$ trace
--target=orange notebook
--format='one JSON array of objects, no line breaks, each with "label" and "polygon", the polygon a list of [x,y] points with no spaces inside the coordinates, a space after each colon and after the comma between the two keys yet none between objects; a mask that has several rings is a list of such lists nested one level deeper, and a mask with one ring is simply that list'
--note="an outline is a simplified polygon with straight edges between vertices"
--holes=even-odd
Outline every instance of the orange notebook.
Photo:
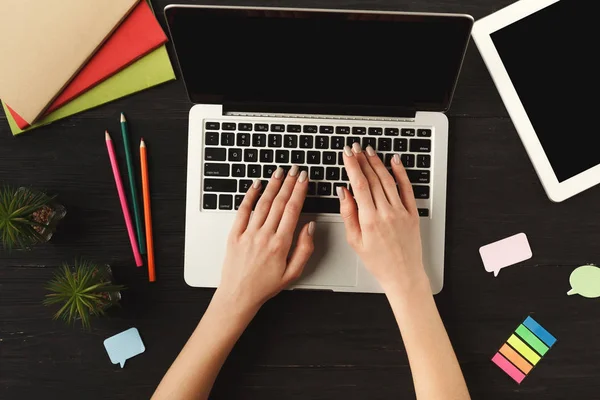
[{"label": "orange notebook", "polygon": [[[124,68],[166,42],[167,38],[147,1],[141,1],[118,28],[74,79],[55,100],[44,114],[49,114]],[[27,128],[30,124],[22,118],[12,109],[7,105],[20,130]]]}]

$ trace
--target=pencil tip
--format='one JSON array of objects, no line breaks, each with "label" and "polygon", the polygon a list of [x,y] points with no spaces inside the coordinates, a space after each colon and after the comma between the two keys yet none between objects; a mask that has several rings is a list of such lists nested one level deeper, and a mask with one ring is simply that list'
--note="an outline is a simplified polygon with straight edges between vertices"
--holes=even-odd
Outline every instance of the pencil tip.
[{"label": "pencil tip", "polygon": [[122,122],[126,122],[126,119],[124,113],[121,113],[120,120]]},{"label": "pencil tip", "polygon": [[111,140],[111,138],[109,133],[106,129],[105,134],[105,140]]},{"label": "pencil tip", "polygon": [[140,147],[146,147],[145,144],[145,142],[143,138],[141,138]]}]

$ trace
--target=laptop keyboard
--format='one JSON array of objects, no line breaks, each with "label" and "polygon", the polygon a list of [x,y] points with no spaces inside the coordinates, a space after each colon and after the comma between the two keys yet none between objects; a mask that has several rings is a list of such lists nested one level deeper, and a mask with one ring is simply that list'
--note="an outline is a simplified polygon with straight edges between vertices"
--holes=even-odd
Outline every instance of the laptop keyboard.
[{"label": "laptop keyboard", "polygon": [[[398,153],[406,169],[417,199],[430,199],[431,174],[432,128],[363,126],[337,125],[254,123],[206,121],[204,137],[203,193],[202,210],[236,211],[243,199],[245,192],[251,187],[253,180],[258,178],[263,180],[263,190],[274,171],[279,165],[287,172],[294,164],[307,171],[309,178],[309,190],[303,209],[303,213],[339,213],[339,202],[336,195],[336,186],[344,186],[352,190],[343,162],[343,146],[359,142],[363,148],[371,145],[385,165],[390,169],[393,155]],[[419,208],[419,216],[429,216],[429,208]]]}]

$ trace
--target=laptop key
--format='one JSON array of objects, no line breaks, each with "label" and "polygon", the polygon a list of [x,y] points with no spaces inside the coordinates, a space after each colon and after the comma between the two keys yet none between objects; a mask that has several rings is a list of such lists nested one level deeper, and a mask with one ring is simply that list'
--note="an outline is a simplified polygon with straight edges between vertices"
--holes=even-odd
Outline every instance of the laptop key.
[{"label": "laptop key", "polygon": [[226,161],[226,149],[222,148],[211,148],[207,147],[204,151],[204,157],[206,161]]},{"label": "laptop key", "polygon": [[272,124],[271,127],[271,131],[274,132],[284,132],[285,130],[285,125],[281,124]]},{"label": "laptop key", "polygon": [[300,138],[300,148],[309,149],[313,148],[313,136],[305,135],[301,135]]},{"label": "laptop key", "polygon": [[219,143],[219,133],[217,132],[206,132],[205,137],[205,144],[208,145],[212,145],[217,146]]},{"label": "laptop key", "polygon": [[327,167],[326,170],[326,180],[333,181],[339,181],[340,177],[340,168],[338,167]]},{"label": "laptop key", "polygon": [[378,143],[377,150],[380,151],[387,152],[392,150],[392,139],[388,138],[380,138],[378,139]]},{"label": "laptop key", "polygon": [[419,208],[418,211],[420,217],[428,217],[429,215],[429,209],[427,209]]},{"label": "laptop key", "polygon": [[304,164],[305,160],[305,152],[303,151],[293,150],[291,153],[291,163],[296,164]]},{"label": "laptop key", "polygon": [[328,149],[329,147],[329,137],[320,135],[316,137],[316,139],[315,148],[320,149]]},{"label": "laptop key", "polygon": [[374,150],[375,149],[377,148],[376,143],[377,143],[377,139],[373,137],[364,137],[362,141],[362,148],[365,149],[366,149],[367,146],[371,146]]},{"label": "laptop key", "polygon": [[428,199],[430,194],[430,190],[429,186],[415,185],[413,185],[413,191],[416,199]]},{"label": "laptop key", "polygon": [[238,133],[237,136],[236,141],[236,145],[245,147],[250,146],[250,134],[246,133]]},{"label": "laptop key", "polygon": [[337,195],[337,187],[342,187],[347,188],[347,183],[337,182],[333,184],[333,194],[336,195]]},{"label": "laptop key", "polygon": [[245,149],[244,152],[244,161],[247,162],[257,162],[258,160],[258,150],[256,149]]},{"label": "laptop key", "polygon": [[405,128],[401,129],[401,136],[407,136],[411,137],[415,136],[415,129],[409,128]]},{"label": "laptop key", "polygon": [[367,131],[365,127],[353,127],[352,130],[352,134],[357,135],[364,135],[368,132]]},{"label": "laptop key", "polygon": [[310,179],[313,180],[323,180],[324,178],[324,174],[325,172],[323,167],[311,167],[310,170]]},{"label": "laptop key", "polygon": [[348,136],[346,139],[346,144],[351,147],[353,143],[358,142],[356,143],[360,143],[360,138],[355,136]]},{"label": "laptop key", "polygon": [[338,152],[338,165],[342,166],[344,165],[344,161],[343,152]]},{"label": "laptop key", "polygon": [[385,155],[385,159],[384,164],[387,168],[390,168],[392,163],[393,156],[393,154],[389,154],[389,153]]},{"label": "laptop key", "polygon": [[284,147],[287,148],[297,148],[298,146],[298,136],[296,135],[285,135],[284,138]]},{"label": "laptop key", "polygon": [[417,158],[417,167],[420,168],[429,168],[431,165],[431,159],[429,155],[418,155]]},{"label": "laptop key", "polygon": [[244,197],[243,195],[235,195],[234,204],[234,209],[237,210],[238,210],[241,205],[242,201],[243,201]]},{"label": "laptop key", "polygon": [[332,134],[334,129],[333,126],[320,126],[319,131],[319,133],[328,134]]},{"label": "laptop key", "polygon": [[277,148],[282,146],[282,142],[283,138],[282,135],[276,134],[269,134],[268,137],[268,146]]},{"label": "laptop key", "polygon": [[349,177],[348,177],[346,168],[344,168],[346,167],[342,168],[342,180],[347,182],[349,181]]},{"label": "laptop key", "polygon": [[[277,168],[277,166],[275,165],[264,165],[263,168],[263,178],[269,179],[269,177],[270,179]],[[267,185],[262,185],[265,186]]]},{"label": "laptop key", "polygon": [[399,134],[399,129],[397,128],[385,128],[384,133],[387,136],[398,136]]},{"label": "laptop key", "polygon": [[417,136],[422,137],[431,137],[432,133],[431,129],[417,129]]},{"label": "laptop key", "polygon": [[221,145],[226,146],[231,146],[235,145],[235,135],[232,133],[225,132],[221,133]]},{"label": "laptop key", "polygon": [[274,156],[274,151],[270,149],[263,149],[261,150],[260,151],[260,162],[265,163],[269,163],[273,162]]},{"label": "laptop key", "polygon": [[261,176],[261,166],[258,164],[249,164],[248,166],[247,175],[248,177],[253,178],[260,178]]},{"label": "laptop key", "polygon": [[237,192],[237,180],[233,179],[222,179],[204,178],[204,191],[209,192],[218,192],[233,193]]},{"label": "laptop key", "polygon": [[340,126],[336,127],[336,134],[345,134],[345,135],[350,133],[350,127],[344,126]]},{"label": "laptop key", "polygon": [[335,150],[339,150],[343,149],[345,144],[344,137],[341,137],[335,136],[331,138],[331,149]]},{"label": "laptop key", "polygon": [[320,157],[321,153],[316,151],[308,151],[307,154],[307,164],[320,164]]},{"label": "laptop key", "polygon": [[415,165],[415,155],[413,154],[402,154],[401,157],[402,164],[403,164],[405,168],[413,168]]},{"label": "laptop key", "polygon": [[252,136],[252,146],[255,147],[265,147],[266,145],[266,138],[267,140],[266,134],[255,134],[253,135]]},{"label": "laptop key", "polygon": [[302,211],[304,213],[324,213],[339,214],[340,210],[340,203],[338,199],[330,197],[329,198],[319,197],[306,197]]},{"label": "laptop key", "polygon": [[219,210],[232,210],[233,208],[233,196],[228,194],[222,194],[220,195],[219,196]]},{"label": "laptop key", "polygon": [[230,148],[228,152],[228,160],[231,161],[242,161],[242,149],[236,148]]},{"label": "laptop key", "polygon": [[408,140],[406,139],[402,139],[396,138],[398,139],[394,139],[393,148],[394,151],[397,152],[402,152],[407,151],[408,145]]},{"label": "laptop key", "polygon": [[293,125],[287,125],[287,132],[293,133],[297,133],[301,132],[301,126],[299,125],[295,125],[291,124]]},{"label": "laptop key", "polygon": [[249,190],[252,185],[253,181],[251,180],[240,180],[239,183],[239,190],[237,190],[241,193],[245,193]]},{"label": "laptop key", "polygon": [[335,165],[336,163],[336,153],[334,152],[323,152],[322,157],[323,155],[323,164],[328,165]]},{"label": "laptop key", "polygon": [[252,124],[250,123],[239,123],[238,126],[238,130],[243,131],[252,131]]},{"label": "laptop key", "polygon": [[303,128],[303,132],[306,133],[317,133],[317,126],[315,125],[305,125]]},{"label": "laptop key", "polygon": [[410,142],[410,151],[413,152],[430,152],[431,150],[431,140],[429,139],[411,139]]},{"label": "laptop key", "polygon": [[332,187],[331,183],[327,182],[318,182],[317,185],[317,194],[320,196],[330,196],[332,193]]},{"label": "laptop key", "polygon": [[228,131],[232,131],[236,130],[236,123],[223,123],[222,125],[222,129]]},{"label": "laptop key", "polygon": [[269,125],[267,124],[262,123],[258,123],[254,125],[254,130],[257,132],[261,132],[268,131],[269,129]]},{"label": "laptop key", "polygon": [[309,182],[308,185],[308,190],[307,195],[313,195],[313,196],[317,194],[316,183],[317,182]]},{"label": "laptop key", "polygon": [[407,174],[411,183],[430,183],[430,171],[426,170],[406,170]]},{"label": "laptop key", "polygon": [[289,150],[277,150],[275,154],[275,162],[278,163],[288,163],[289,161]]},{"label": "laptop key", "polygon": [[383,130],[382,128],[374,127],[369,127],[368,132],[369,135],[381,135],[383,134]]},{"label": "laptop key", "polygon": [[206,122],[205,125],[205,129],[210,130],[219,130],[220,128],[220,123],[216,122]]},{"label": "laptop key", "polygon": [[230,174],[230,164],[210,163],[204,163],[204,176],[215,176],[228,177]]},{"label": "laptop key", "polygon": [[232,167],[232,171],[231,175],[234,177],[245,177],[246,175],[246,166],[243,164],[233,164]]},{"label": "laptop key", "polygon": [[206,209],[217,209],[217,195],[215,194],[204,194],[203,197],[203,208]]}]

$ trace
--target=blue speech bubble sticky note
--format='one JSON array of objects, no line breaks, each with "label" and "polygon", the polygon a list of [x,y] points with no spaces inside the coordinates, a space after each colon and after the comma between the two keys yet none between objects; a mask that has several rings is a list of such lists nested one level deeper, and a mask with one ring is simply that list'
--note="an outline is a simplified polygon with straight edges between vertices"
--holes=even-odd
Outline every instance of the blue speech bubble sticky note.
[{"label": "blue speech bubble sticky note", "polygon": [[145,348],[137,328],[131,328],[127,330],[111,337],[104,341],[104,346],[113,364],[120,364],[121,368],[123,368],[126,360],[145,352]]}]

